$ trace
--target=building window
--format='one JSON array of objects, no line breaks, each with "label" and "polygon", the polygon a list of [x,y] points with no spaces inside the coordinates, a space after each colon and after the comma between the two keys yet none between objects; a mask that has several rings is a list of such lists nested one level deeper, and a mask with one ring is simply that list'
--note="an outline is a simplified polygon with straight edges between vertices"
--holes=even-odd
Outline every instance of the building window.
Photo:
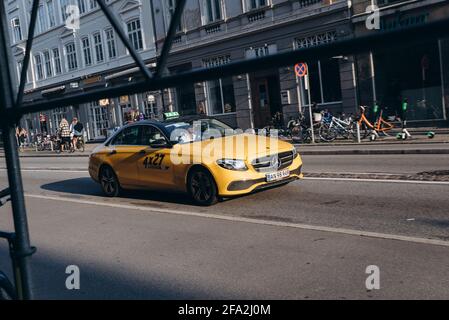
[{"label": "building window", "polygon": [[117,54],[116,52],[115,35],[113,29],[109,29],[105,31],[106,37],[107,46],[108,54],[108,58],[111,59],[116,58]]},{"label": "building window", "polygon": [[40,54],[36,54],[34,58],[35,60],[36,74],[37,80],[42,80],[44,77],[42,61],[41,55]]},{"label": "building window", "polygon": [[14,42],[18,42],[22,40],[22,34],[20,22],[19,18],[15,18],[11,20],[12,28],[13,32]]},{"label": "building window", "polygon": [[60,0],[60,4],[61,16],[63,22],[65,22],[69,16],[69,14],[67,12],[67,7],[70,5],[69,0]]},{"label": "building window", "polygon": [[[168,20],[170,24],[171,19],[174,14],[176,6],[176,1],[174,0],[168,0],[168,9],[167,7],[168,15]],[[181,20],[179,24],[177,27],[176,31],[179,32],[182,30],[182,23]]]},{"label": "building window", "polygon": [[98,6],[98,5],[96,0],[89,0],[89,6],[90,10],[96,9]]},{"label": "building window", "polygon": [[67,108],[63,107],[59,108],[57,108],[52,110],[51,114],[53,123],[53,130],[57,131],[61,122],[63,118],[66,118]]},{"label": "building window", "polygon": [[[20,83],[21,78],[21,74],[23,66],[23,60],[21,60],[17,62],[18,72],[18,82]],[[26,83],[28,83],[29,82],[28,71],[26,74]]]},{"label": "building window", "polygon": [[55,70],[55,74],[60,74],[62,73],[62,69],[60,55],[59,50],[58,48],[54,48],[53,51],[53,57]]},{"label": "building window", "polygon": [[[220,114],[230,113],[236,111],[236,106],[235,99],[233,82],[232,77],[226,77],[228,78],[223,78],[206,82],[207,95],[208,99],[208,106],[209,114],[213,115]],[[210,68],[215,67],[226,64],[231,62],[230,54],[229,55],[221,56],[209,58],[203,60],[203,64],[205,68]]]},{"label": "building window", "polygon": [[222,114],[234,112],[236,111],[235,105],[236,106],[234,93],[234,89],[232,77],[228,77],[226,78],[209,81],[207,83],[208,96],[209,112],[212,115]]},{"label": "building window", "polygon": [[51,62],[51,59],[49,51],[46,51],[42,54],[44,55],[44,59],[45,67],[46,77],[51,77],[53,74],[53,70]]},{"label": "building window", "polygon": [[135,50],[142,50],[143,48],[143,43],[141,27],[140,19],[136,19],[127,23],[128,35],[131,42]]},{"label": "building window", "polygon": [[143,96],[147,98],[145,99],[144,100],[144,111],[146,118],[154,119],[158,117],[158,107],[156,102],[156,98],[155,96],[151,94],[148,94]]},{"label": "building window", "polygon": [[84,14],[86,11],[86,7],[85,0],[77,0],[79,11],[80,14]]},{"label": "building window", "polygon": [[[342,102],[341,84],[340,75],[339,59],[332,59],[322,60],[312,63],[308,63],[308,69],[310,86],[311,102],[321,104],[327,103]],[[307,97],[307,92],[305,89],[305,84],[303,80],[302,93],[303,97]]]},{"label": "building window", "polygon": [[90,42],[88,37],[86,37],[82,39],[83,54],[84,58],[84,62],[85,66],[88,66],[92,64],[92,60],[91,51]]},{"label": "building window", "polygon": [[47,18],[45,10],[45,7],[42,5],[41,4],[38,8],[37,27],[37,33],[41,33],[46,31],[47,29]]},{"label": "building window", "polygon": [[252,10],[267,6],[269,0],[246,0],[247,2],[247,8],[249,10],[247,11]]},{"label": "building window", "polygon": [[109,127],[109,116],[108,108],[100,106],[98,102],[92,102],[90,105],[90,121],[91,119],[93,138],[98,139],[103,138],[107,136],[107,130]]},{"label": "building window", "polygon": [[221,0],[203,0],[204,2],[204,10],[205,14],[204,15],[205,19],[205,23],[210,23],[221,20],[222,18],[222,4]]},{"label": "building window", "polygon": [[56,24],[55,16],[54,11],[54,4],[53,0],[47,0],[46,6],[47,4],[48,19],[50,27],[54,27]]},{"label": "building window", "polygon": [[65,49],[66,47],[67,64],[68,70],[71,71],[76,70],[78,67],[76,52],[75,44],[72,42],[67,44],[66,43]]},{"label": "building window", "polygon": [[102,42],[102,38],[100,33],[93,34],[95,51],[96,62],[103,62],[104,60],[103,46]]}]

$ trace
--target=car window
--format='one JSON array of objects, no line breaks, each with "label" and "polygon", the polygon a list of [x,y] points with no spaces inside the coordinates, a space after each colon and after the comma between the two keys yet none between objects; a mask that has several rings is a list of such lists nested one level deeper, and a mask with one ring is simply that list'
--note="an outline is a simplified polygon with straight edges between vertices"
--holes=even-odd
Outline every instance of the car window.
[{"label": "car window", "polygon": [[167,143],[167,141],[165,137],[160,130],[155,127],[146,125],[148,126],[142,126],[142,145],[149,146],[153,144],[162,144]]},{"label": "car window", "polygon": [[114,145],[139,145],[139,128],[138,126],[134,126],[125,129],[117,135],[114,139],[111,144]]}]

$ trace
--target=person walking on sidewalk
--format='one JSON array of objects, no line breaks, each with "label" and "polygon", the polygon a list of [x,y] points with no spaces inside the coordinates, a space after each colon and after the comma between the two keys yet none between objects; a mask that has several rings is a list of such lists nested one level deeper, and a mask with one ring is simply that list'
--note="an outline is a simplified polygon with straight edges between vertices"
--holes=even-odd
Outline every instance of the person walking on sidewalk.
[{"label": "person walking on sidewalk", "polygon": [[79,139],[82,139],[84,127],[82,123],[78,121],[78,118],[74,117],[70,126],[70,130],[72,137],[72,146],[74,151],[77,150],[78,142]]},{"label": "person walking on sidewalk", "polygon": [[19,127],[16,128],[16,133],[19,150],[21,152],[23,151],[26,138],[27,138],[27,133],[26,129],[19,126]]},{"label": "person walking on sidewalk", "polygon": [[61,144],[60,148],[62,153],[64,150],[64,146],[67,146],[69,150],[71,142],[70,139],[71,134],[68,122],[65,118],[62,118],[62,119],[59,125],[59,132],[61,139]]}]

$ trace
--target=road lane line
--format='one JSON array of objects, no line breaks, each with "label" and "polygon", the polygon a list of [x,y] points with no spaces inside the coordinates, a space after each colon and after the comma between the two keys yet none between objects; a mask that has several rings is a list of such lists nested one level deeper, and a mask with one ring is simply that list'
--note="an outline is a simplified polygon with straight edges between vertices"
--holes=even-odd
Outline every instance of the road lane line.
[{"label": "road lane line", "polygon": [[[86,169],[72,169],[52,168],[47,168],[43,169],[37,168],[21,168],[21,171],[24,172],[51,172],[56,173],[54,172],[61,173],[88,173],[88,170]],[[8,170],[5,168],[0,168],[0,170],[4,171]]]},{"label": "road lane line", "polygon": [[353,178],[349,178],[327,177],[304,177],[304,180],[326,181],[330,181],[353,182],[366,182],[373,183],[371,182],[384,183],[407,184],[423,184],[427,185],[431,184],[436,185],[449,185],[449,181],[432,181],[410,180],[406,180],[384,179],[375,179]]},{"label": "road lane line", "polygon": [[159,214],[167,214],[205,218],[235,222],[239,222],[262,225],[280,227],[285,227],[305,230],[327,232],[355,236],[389,240],[393,240],[413,243],[433,245],[449,247],[449,242],[440,240],[390,234],[362,231],[358,230],[301,224],[248,218],[240,217],[236,217],[217,214],[211,214],[179,210],[158,208],[150,208],[146,206],[139,206],[110,203],[98,201],[76,199],[65,197],[50,196],[34,194],[25,194],[26,197],[30,198],[57,201],[116,208],[143,211]]}]

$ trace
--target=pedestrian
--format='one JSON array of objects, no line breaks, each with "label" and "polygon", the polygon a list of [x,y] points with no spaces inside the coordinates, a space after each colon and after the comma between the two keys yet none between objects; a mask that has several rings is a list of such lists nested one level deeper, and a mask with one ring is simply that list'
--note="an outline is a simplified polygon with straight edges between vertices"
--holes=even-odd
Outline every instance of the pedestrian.
[{"label": "pedestrian", "polygon": [[26,129],[19,126],[16,129],[16,134],[18,143],[19,151],[23,151],[26,138],[27,138],[27,133]]},{"label": "pedestrian", "polygon": [[72,144],[73,150],[76,150],[77,148],[79,138],[80,139],[83,137],[83,133],[84,127],[82,123],[78,121],[78,117],[74,117],[70,126],[70,130],[72,137]]},{"label": "pedestrian", "polygon": [[66,119],[63,117],[59,125],[59,132],[61,139],[61,152],[65,151],[64,150],[64,146],[70,146],[71,142],[70,140],[71,134],[69,125],[67,119]]}]

